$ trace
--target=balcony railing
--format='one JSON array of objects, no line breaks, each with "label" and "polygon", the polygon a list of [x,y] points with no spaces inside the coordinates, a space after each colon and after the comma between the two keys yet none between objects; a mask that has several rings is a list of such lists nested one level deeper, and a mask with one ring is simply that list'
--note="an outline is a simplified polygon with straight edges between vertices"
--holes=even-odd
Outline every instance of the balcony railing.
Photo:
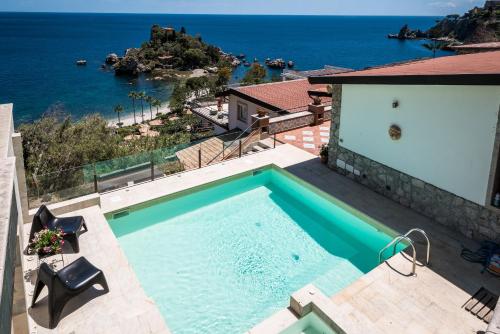
[{"label": "balcony railing", "polygon": [[148,182],[171,175],[205,167],[209,165],[274,148],[277,142],[275,136],[267,139],[263,136],[257,136],[254,131],[249,134],[244,132],[231,133],[207,138],[194,142],[104,161],[42,175],[32,175],[27,177],[29,209],[37,208],[42,204],[55,203],[90,194],[107,192],[144,182]]}]

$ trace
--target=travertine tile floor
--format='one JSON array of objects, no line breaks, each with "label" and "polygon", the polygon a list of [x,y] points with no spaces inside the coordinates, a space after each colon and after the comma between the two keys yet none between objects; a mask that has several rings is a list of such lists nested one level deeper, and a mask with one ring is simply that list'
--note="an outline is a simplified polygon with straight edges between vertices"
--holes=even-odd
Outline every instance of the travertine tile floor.
[{"label": "travertine tile floor", "polygon": [[[101,195],[101,208],[94,206],[71,214],[83,214],[89,225],[89,232],[81,236],[81,254],[75,255],[65,255],[65,264],[69,262],[82,254],[105,272],[111,290],[110,294],[100,295],[98,289],[92,290],[66,307],[59,325],[54,333],[167,333],[168,329],[154,302],[146,296],[105,220],[104,213],[113,211],[273,163],[300,177],[398,232],[403,233],[414,227],[422,228],[428,233],[432,244],[430,268],[417,267],[417,277],[407,277],[400,273],[410,273],[411,265],[401,254],[389,260],[390,266],[384,263],[333,297],[332,301],[338,306],[336,322],[351,333],[475,333],[486,329],[485,324],[461,308],[468,298],[482,286],[494,291],[500,291],[500,280],[489,275],[480,273],[481,266],[462,260],[459,255],[462,245],[475,249],[478,244],[433,221],[373,192],[345,177],[331,171],[313,155],[290,145],[283,145],[271,150],[216,165]],[[42,302],[33,309],[29,309],[30,331],[46,332],[47,316],[46,299],[42,297]],[[27,297],[30,302],[33,276],[27,275],[25,286]],[[34,269],[37,261],[24,257],[24,270]],[[425,253],[424,243],[417,242],[417,251],[421,261]],[[24,233],[28,233],[30,227],[26,224]]]}]

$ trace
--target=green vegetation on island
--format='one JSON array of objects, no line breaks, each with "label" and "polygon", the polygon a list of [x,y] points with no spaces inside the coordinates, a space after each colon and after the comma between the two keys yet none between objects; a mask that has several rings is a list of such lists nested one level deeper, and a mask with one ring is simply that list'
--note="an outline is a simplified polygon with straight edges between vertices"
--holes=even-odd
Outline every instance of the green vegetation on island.
[{"label": "green vegetation on island", "polygon": [[186,33],[186,29],[182,28],[178,31],[170,27],[164,28],[158,25],[153,25],[151,29],[149,41],[144,42],[139,48],[132,48],[128,49],[123,57],[119,57],[115,54],[111,54],[106,57],[106,63],[113,66],[116,75],[136,75],[140,73],[150,73],[155,78],[160,79],[168,77],[175,77],[182,76],[183,72],[190,71],[197,69],[205,69],[210,73],[216,73],[223,68],[231,70],[231,65],[230,61],[218,47],[208,44],[203,41],[201,36],[192,36]]},{"label": "green vegetation on island", "polygon": [[483,8],[475,7],[461,16],[457,14],[449,15],[438,21],[436,25],[426,31],[416,30],[412,30],[406,24],[402,27],[398,34],[389,34],[387,38],[393,38],[402,40],[411,39],[436,39],[441,42],[435,47],[429,45],[425,47],[431,49],[445,49],[455,45],[475,43],[495,42],[500,40],[500,23],[497,19],[500,15],[500,9],[491,7],[485,7]]}]

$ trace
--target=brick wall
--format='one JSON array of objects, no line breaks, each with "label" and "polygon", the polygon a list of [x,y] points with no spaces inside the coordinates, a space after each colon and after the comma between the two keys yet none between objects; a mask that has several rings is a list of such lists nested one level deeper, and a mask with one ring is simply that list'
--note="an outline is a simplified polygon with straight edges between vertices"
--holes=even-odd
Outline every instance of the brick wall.
[{"label": "brick wall", "polygon": [[436,221],[439,223],[457,230],[467,237],[479,240],[487,239],[500,242],[500,209],[484,207],[436,187],[412,176],[408,175],[344,148],[339,145],[339,135],[342,91],[342,85],[333,85],[332,120],[329,149],[329,167],[377,192]]}]

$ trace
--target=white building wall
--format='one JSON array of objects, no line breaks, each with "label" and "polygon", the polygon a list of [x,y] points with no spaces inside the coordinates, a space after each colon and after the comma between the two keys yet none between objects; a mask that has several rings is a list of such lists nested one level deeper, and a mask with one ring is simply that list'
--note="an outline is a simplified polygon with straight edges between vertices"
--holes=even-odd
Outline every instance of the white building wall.
[{"label": "white building wall", "polygon": [[[343,85],[340,127],[340,145],[345,148],[474,202],[483,206],[486,202],[487,190],[500,101],[500,86],[443,86],[381,85]],[[402,128],[402,138],[397,141],[392,140],[387,133],[391,124],[396,124]],[[399,108],[393,108],[392,104],[394,100],[399,101]]]},{"label": "white building wall", "polygon": [[[244,130],[251,126],[251,115],[257,114],[257,108],[270,111],[257,105],[253,103],[241,98],[234,95],[229,95],[229,130],[232,130],[238,128],[241,130]],[[238,102],[248,105],[247,121],[245,122],[238,120],[237,113],[237,106]],[[252,132],[250,130],[246,132]]]}]

